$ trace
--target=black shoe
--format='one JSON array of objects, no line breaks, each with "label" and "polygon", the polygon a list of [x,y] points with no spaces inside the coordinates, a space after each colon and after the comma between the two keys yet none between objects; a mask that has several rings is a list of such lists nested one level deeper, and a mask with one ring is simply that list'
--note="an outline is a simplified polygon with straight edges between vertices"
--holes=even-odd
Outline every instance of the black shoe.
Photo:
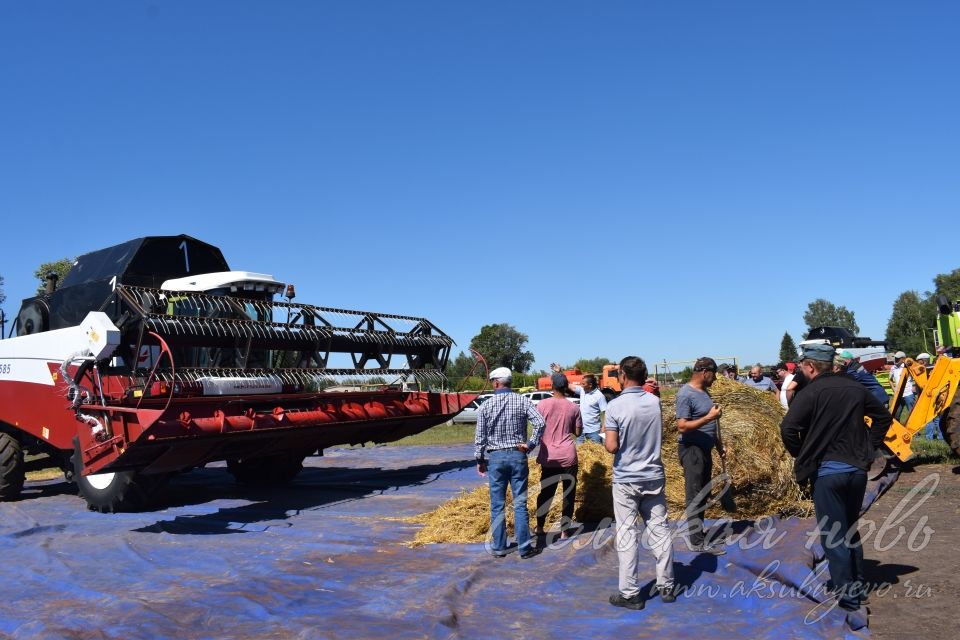
[{"label": "black shoe", "polygon": [[644,601],[639,593],[629,598],[624,597],[620,592],[610,596],[609,599],[610,604],[614,606],[627,608],[633,610],[642,610],[645,605]]},{"label": "black shoe", "polygon": [[662,602],[667,603],[671,603],[675,602],[677,598],[675,593],[676,589],[674,586],[674,588],[658,587],[658,589]]},{"label": "black shoe", "polygon": [[541,553],[541,549],[536,547],[532,547],[519,554],[520,559],[529,559]]},{"label": "black shoe", "polygon": [[857,610],[846,610],[846,622],[852,631],[857,631],[869,626],[869,620],[868,611],[866,607],[860,606]]},{"label": "black shoe", "polygon": [[706,544],[692,546],[691,550],[698,553],[705,553],[717,556],[726,555],[726,549],[722,546],[704,543]]},{"label": "black shoe", "polygon": [[507,556],[508,552],[505,550],[491,550],[490,553],[494,558],[503,558]]}]

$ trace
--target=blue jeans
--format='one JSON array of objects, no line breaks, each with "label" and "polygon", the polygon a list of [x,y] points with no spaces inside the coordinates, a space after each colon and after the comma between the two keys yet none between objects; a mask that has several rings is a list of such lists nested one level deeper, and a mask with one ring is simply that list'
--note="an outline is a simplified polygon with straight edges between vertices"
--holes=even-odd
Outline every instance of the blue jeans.
[{"label": "blue jeans", "polygon": [[814,478],[812,497],[820,530],[821,541],[825,554],[833,587],[839,593],[839,605],[843,608],[849,610],[858,608],[864,587],[863,550],[856,524],[866,487],[867,475],[863,470],[853,473],[840,473]]},{"label": "blue jeans", "polygon": [[592,432],[582,432],[581,436],[577,438],[577,443],[581,445],[584,441],[589,440],[595,442],[599,444],[603,444],[603,440],[600,435],[600,431],[596,431]]},{"label": "blue jeans", "polygon": [[925,426],[924,433],[926,439],[933,440],[942,439],[939,426],[940,420],[940,416],[937,416]]},{"label": "blue jeans", "polygon": [[489,452],[488,457],[488,476],[490,492],[490,502],[492,538],[491,552],[495,554],[504,554],[507,548],[506,520],[504,509],[508,483],[513,496],[516,539],[520,554],[532,548],[529,530],[529,518],[527,506],[528,465],[525,454],[515,449]]}]

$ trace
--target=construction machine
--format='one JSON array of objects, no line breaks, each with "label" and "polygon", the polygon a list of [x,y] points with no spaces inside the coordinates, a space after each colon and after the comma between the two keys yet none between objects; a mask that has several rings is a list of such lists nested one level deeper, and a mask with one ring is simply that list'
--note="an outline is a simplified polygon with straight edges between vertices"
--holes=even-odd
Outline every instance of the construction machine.
[{"label": "construction machine", "polygon": [[266,274],[231,270],[218,247],[183,235],[145,237],[80,256],[60,286],[23,302],[8,339],[0,340],[0,500],[16,499],[24,483],[24,453],[47,453],[77,485],[91,509],[107,512],[141,509],[171,474],[223,460],[239,482],[258,484],[289,482],[300,470],[306,456],[335,445],[392,441],[447,421],[475,398],[477,394],[441,392],[452,339],[425,318],[293,303],[294,289]]},{"label": "construction machine", "polygon": [[[912,439],[922,428],[935,418],[940,417],[939,425],[943,437],[955,454],[960,455],[960,395],[957,391],[960,380],[960,301],[951,302],[942,294],[938,299],[938,328],[936,332],[938,356],[930,367],[907,357],[903,373],[893,391],[889,407],[894,419],[884,442],[898,458],[905,461],[912,455],[911,448]],[[912,380],[914,387],[914,400],[912,405],[902,397],[908,380]]]}]

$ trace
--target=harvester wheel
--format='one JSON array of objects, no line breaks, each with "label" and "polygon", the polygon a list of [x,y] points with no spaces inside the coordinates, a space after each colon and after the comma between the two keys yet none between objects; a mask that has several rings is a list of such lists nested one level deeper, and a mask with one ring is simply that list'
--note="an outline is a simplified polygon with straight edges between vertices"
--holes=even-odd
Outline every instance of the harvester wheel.
[{"label": "harvester wheel", "polygon": [[145,475],[132,471],[122,471],[82,476],[82,465],[79,447],[79,441],[74,439],[75,447],[73,458],[73,478],[79,488],[79,495],[85,499],[90,510],[106,513],[140,511],[148,505],[152,496],[170,479],[168,474]]},{"label": "harvester wheel", "polygon": [[289,484],[303,468],[304,455],[291,453],[291,454],[243,459],[235,459],[226,461],[228,469],[238,483],[253,486],[276,486]]},{"label": "harvester wheel", "polygon": [[25,479],[25,469],[22,449],[18,440],[9,434],[0,432],[0,500],[7,501],[18,498],[22,490]]},{"label": "harvester wheel", "polygon": [[960,456],[960,391],[958,391],[955,396],[951,405],[948,410],[941,415],[940,422],[940,428],[944,439],[950,447],[955,455]]}]

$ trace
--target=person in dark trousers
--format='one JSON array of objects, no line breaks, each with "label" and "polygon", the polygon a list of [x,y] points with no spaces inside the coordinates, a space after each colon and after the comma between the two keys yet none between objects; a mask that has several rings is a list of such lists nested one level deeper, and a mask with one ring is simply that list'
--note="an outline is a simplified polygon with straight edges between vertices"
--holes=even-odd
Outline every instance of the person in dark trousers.
[{"label": "person in dark trousers", "polygon": [[[795,457],[795,476],[800,485],[811,482],[814,507],[831,578],[832,587],[838,598],[838,605],[847,612],[847,624],[855,631],[868,625],[868,612],[862,604],[864,594],[863,554],[857,524],[867,482],[867,471],[892,422],[892,418],[886,407],[864,387],[853,379],[832,372],[835,349],[830,345],[818,344],[803,347],[800,365],[808,382],[802,393],[797,394],[780,426],[782,440],[788,452]],[[866,427],[864,417],[871,418],[872,426]]]},{"label": "person in dark trousers", "polygon": [[552,397],[541,401],[537,406],[537,410],[544,418],[545,426],[538,453],[537,460],[541,467],[541,475],[536,514],[538,536],[546,536],[544,528],[549,510],[558,485],[562,484],[562,517],[560,525],[560,539],[569,537],[574,508],[578,472],[576,439],[582,431],[582,421],[579,407],[565,397],[569,392],[568,381],[562,372],[551,375]]},{"label": "person in dark trousers", "polygon": [[[489,378],[494,389],[494,395],[483,403],[478,411],[475,439],[475,455],[478,473],[482,476],[489,476],[491,532],[492,536],[489,551],[495,557],[504,557],[507,553],[506,521],[504,515],[507,486],[511,489],[513,495],[516,539],[521,560],[532,557],[538,553],[529,534],[529,515],[527,507],[528,468],[526,453],[539,444],[544,425],[544,419],[529,399],[512,391],[512,372],[504,366],[490,372]],[[533,434],[528,442],[526,437],[528,420],[533,427]]]},{"label": "person in dark trousers", "polygon": [[[721,556],[727,551],[721,546],[712,544],[706,540],[703,515],[709,501],[712,472],[712,450],[717,444],[718,420],[722,412],[720,407],[714,403],[708,392],[709,387],[716,381],[717,365],[712,358],[702,357],[695,362],[691,380],[678,391],[676,398],[677,425],[680,436],[678,451],[684,474],[685,494],[685,510],[688,526],[689,543],[692,550]],[[726,451],[717,449],[722,458]]]}]

